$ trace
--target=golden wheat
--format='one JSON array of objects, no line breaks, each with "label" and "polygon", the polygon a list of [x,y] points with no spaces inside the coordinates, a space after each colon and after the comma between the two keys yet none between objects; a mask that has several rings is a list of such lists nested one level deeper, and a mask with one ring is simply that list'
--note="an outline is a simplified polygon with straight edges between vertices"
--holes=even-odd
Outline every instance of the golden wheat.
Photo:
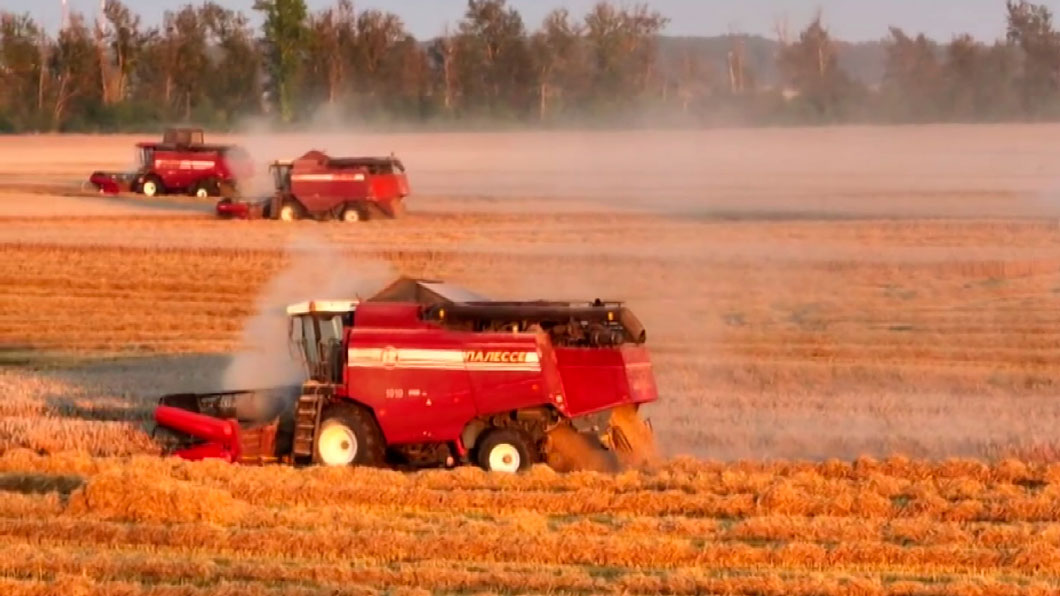
[{"label": "golden wheat", "polygon": [[[1008,218],[1041,211],[1023,199],[1036,179],[1008,156],[1051,151],[1052,131],[958,128],[827,132],[834,159],[823,161],[816,131],[716,132],[756,157],[753,166],[705,181],[690,171],[699,200],[679,202],[677,212],[619,213],[610,190],[595,204],[544,197],[553,190],[494,174],[457,179],[521,186],[522,198],[414,196],[410,218],[357,226],[216,221],[208,215],[131,200],[60,197],[27,187],[0,191],[0,363],[0,426],[0,593],[17,596],[90,595],[533,593],[940,596],[1060,594],[1060,523],[1059,354],[1060,230],[1052,220]],[[161,459],[145,431],[156,396],[219,376],[263,288],[294,261],[287,251],[311,235],[345,259],[335,276],[355,277],[365,261],[384,261],[398,273],[448,279],[500,298],[625,298],[646,323],[663,400],[647,410],[668,453],[696,455],[613,476],[554,473],[540,466],[520,477],[492,476],[473,468],[405,474],[385,470],[256,468]],[[0,142],[4,181],[80,178],[84,153],[55,136]],[[714,219],[711,208],[755,214],[802,207],[806,198],[874,219]],[[963,152],[936,160],[941,137],[995,148],[1001,139],[1020,138],[1021,152]],[[90,138],[101,160],[121,166],[132,138]],[[890,160],[863,160],[850,135],[896,150]],[[878,219],[877,214],[979,215],[1000,205],[1001,218]],[[447,147],[432,157],[451,169],[481,163]],[[796,175],[791,159],[837,174]],[[663,208],[669,192],[684,193],[682,178],[657,189]],[[493,143],[506,137],[458,138],[459,143]],[[601,181],[582,171],[588,191]]]}]

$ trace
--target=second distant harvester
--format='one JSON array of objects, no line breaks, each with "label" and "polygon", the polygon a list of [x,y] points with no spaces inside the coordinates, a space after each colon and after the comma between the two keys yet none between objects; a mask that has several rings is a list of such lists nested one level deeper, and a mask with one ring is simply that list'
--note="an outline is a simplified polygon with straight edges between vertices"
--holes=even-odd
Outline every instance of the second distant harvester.
[{"label": "second distant harvester", "polygon": [[219,216],[249,219],[265,218],[289,221],[300,219],[337,219],[348,222],[379,218],[396,218],[404,212],[403,199],[409,195],[409,185],[403,163],[394,156],[377,157],[333,158],[322,152],[313,150],[293,161],[278,161],[270,165],[274,186],[274,193],[270,198],[256,202],[248,202],[223,199],[217,205],[216,211]]}]

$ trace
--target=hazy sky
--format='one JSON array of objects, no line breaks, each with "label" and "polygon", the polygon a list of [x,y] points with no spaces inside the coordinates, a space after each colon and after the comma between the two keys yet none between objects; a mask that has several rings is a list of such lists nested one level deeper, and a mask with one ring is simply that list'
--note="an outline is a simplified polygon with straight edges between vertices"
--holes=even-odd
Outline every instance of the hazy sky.
[{"label": "hazy sky", "polygon": [[[983,40],[991,40],[1003,36],[1004,0],[650,0],[649,4],[672,19],[666,33],[673,35],[712,35],[734,30],[771,36],[774,22],[785,15],[793,32],[805,25],[819,6],[824,12],[826,21],[838,38],[853,41],[880,39],[886,35],[888,25],[897,25],[911,32],[924,32],[937,39],[947,40],[956,33],[967,32]],[[413,34],[422,39],[438,34],[445,24],[458,21],[466,5],[466,0],[354,0],[358,7],[384,8],[401,16]],[[535,28],[550,9],[563,6],[580,15],[589,9],[597,0],[509,0],[522,14],[529,27]],[[0,9],[27,12],[50,27],[56,27],[59,20],[61,0],[0,0]],[[141,14],[151,24],[159,22],[163,12],[186,4],[187,0],[125,0],[126,4]],[[96,10],[100,0],[69,0],[72,9],[90,13]],[[217,0],[220,4],[249,11],[254,0]],[[307,0],[312,9],[333,5],[333,0]],[[1060,0],[1042,1],[1056,12],[1060,12]],[[618,0],[618,4],[633,4],[632,0]]]}]

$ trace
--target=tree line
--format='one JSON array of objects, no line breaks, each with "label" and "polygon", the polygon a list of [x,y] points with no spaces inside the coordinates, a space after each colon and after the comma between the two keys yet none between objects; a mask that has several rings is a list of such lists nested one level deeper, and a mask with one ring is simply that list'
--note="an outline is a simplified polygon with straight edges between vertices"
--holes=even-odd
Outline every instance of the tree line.
[{"label": "tree line", "polygon": [[0,132],[143,129],[181,120],[219,128],[236,126],[243,117],[261,116],[293,126],[324,114],[339,121],[369,123],[436,123],[448,126],[506,123],[553,126],[575,123],[613,126],[871,122],[910,122],[1049,119],[1060,117],[1060,38],[1047,7],[1023,0],[1007,0],[1006,37],[988,45],[963,34],[943,43],[893,27],[884,43],[884,77],[877,85],[858,80],[841,67],[836,43],[820,15],[794,36],[778,23],[774,59],[780,79],[770,82],[753,70],[743,35],[725,35],[723,54],[705,52],[694,41],[661,37],[669,19],[646,5],[620,6],[604,0],[579,17],[562,8],[553,11],[532,31],[507,0],[468,0],[464,18],[429,41],[413,38],[398,15],[375,9],[357,10],[351,0],[311,13],[303,0],[257,0],[254,9],[262,16],[259,30],[251,26],[249,16],[208,1],[166,12],[160,26],[149,27],[120,0],[110,0],[93,20],[76,13],[67,16],[54,36],[29,17],[0,10]]}]

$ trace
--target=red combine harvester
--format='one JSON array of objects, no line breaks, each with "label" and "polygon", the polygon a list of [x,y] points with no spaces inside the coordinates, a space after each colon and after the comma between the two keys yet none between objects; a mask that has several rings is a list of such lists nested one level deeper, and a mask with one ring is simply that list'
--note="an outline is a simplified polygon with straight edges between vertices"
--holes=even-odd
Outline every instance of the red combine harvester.
[{"label": "red combine harvester", "polygon": [[166,129],[161,143],[149,142],[137,143],[139,166],[135,172],[123,173],[97,171],[91,175],[89,182],[102,193],[115,194],[122,192],[134,192],[150,197],[166,194],[183,193],[202,198],[235,195],[238,189],[238,182],[253,176],[253,164],[248,154],[238,146],[205,144],[202,129]]},{"label": "red combine harvester", "polygon": [[154,420],[172,436],[171,453],[186,459],[220,458],[235,462],[424,467],[476,463],[489,471],[516,472],[542,461],[561,471],[584,469],[610,471],[654,459],[654,443],[650,427],[637,416],[641,405],[658,399],[643,326],[628,308],[617,302],[494,302],[445,283],[402,278],[367,301],[313,301],[288,307],[290,340],[304,359],[308,380],[300,387],[223,393],[170,395],[161,398]]},{"label": "red combine harvester", "polygon": [[374,218],[395,218],[402,214],[404,209],[403,199],[409,194],[409,186],[403,163],[394,157],[332,158],[319,151],[311,151],[294,161],[273,163],[270,167],[276,192],[268,199],[256,202],[243,202],[224,199],[217,204],[217,214],[223,217],[250,219],[267,218],[289,221],[305,218],[322,219],[336,219],[353,222]]}]

